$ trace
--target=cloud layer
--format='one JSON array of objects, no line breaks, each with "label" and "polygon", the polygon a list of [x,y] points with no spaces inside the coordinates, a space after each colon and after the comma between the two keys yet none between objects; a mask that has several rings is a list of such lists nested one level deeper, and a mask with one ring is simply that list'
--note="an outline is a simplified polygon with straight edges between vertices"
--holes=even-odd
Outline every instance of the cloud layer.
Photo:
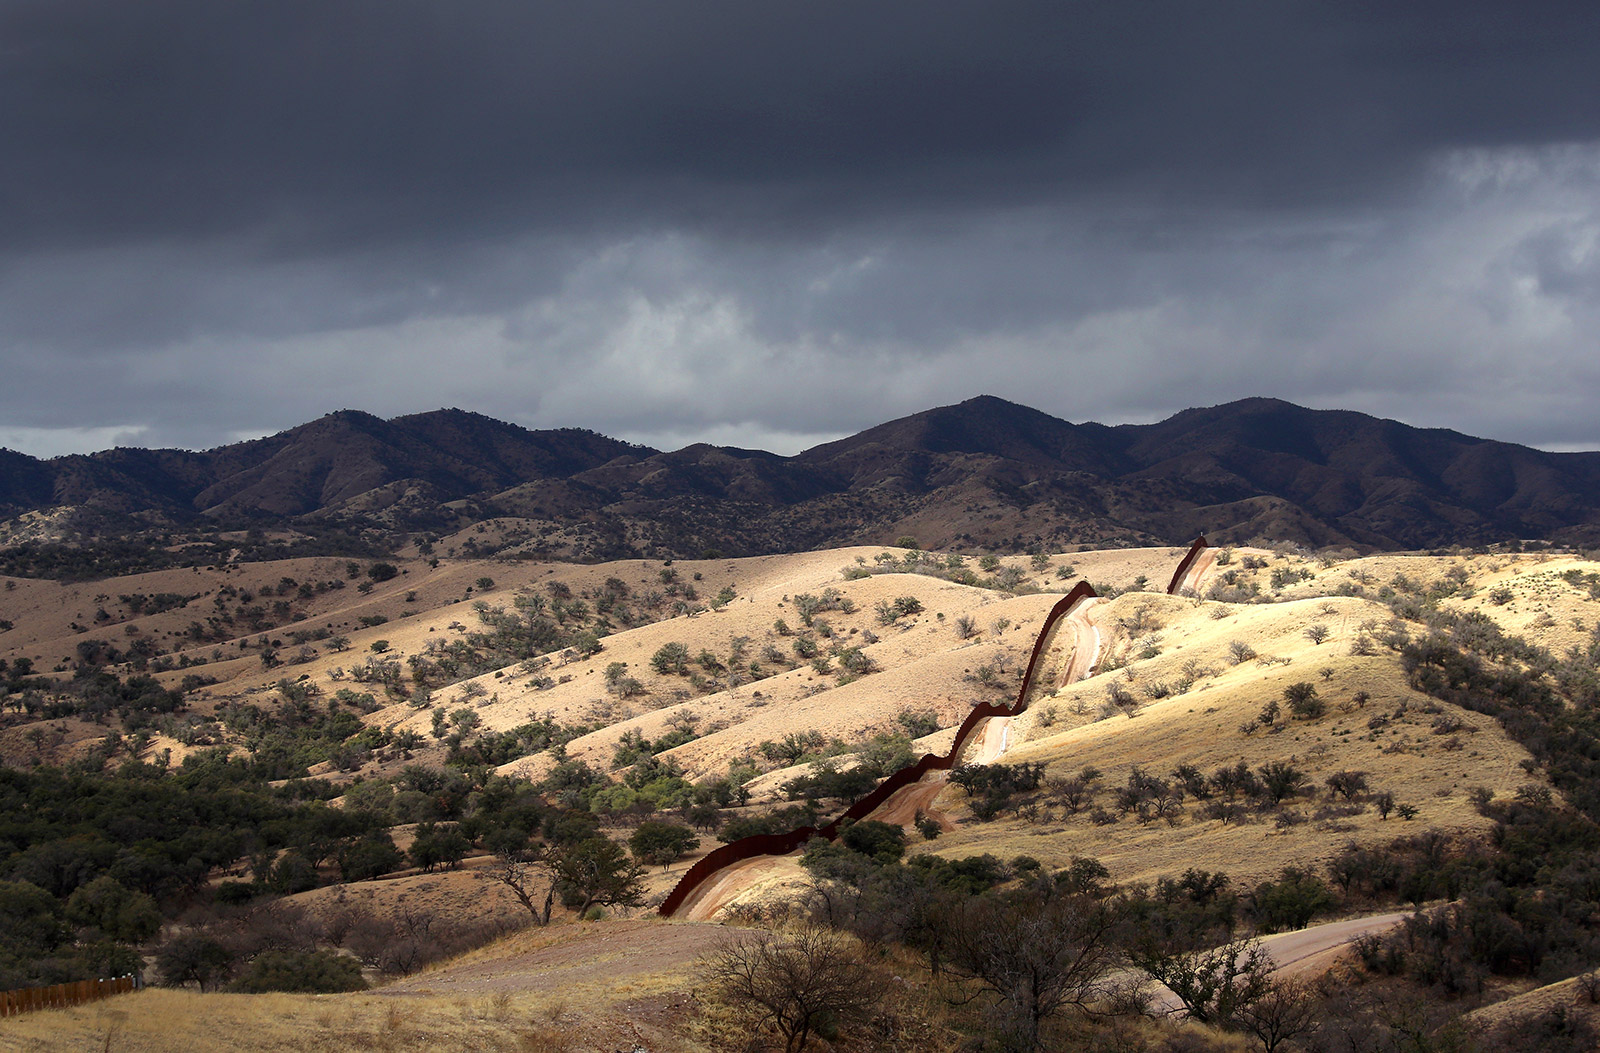
[{"label": "cloud layer", "polygon": [[0,7],[0,364],[0,444],[44,454],[120,441],[200,447],[279,429],[344,406],[390,415],[454,404],[534,426],[580,425],[664,447],[704,440],[791,451],[895,416],[988,391],[1073,419],[1148,420],[1191,406],[1262,393],[1555,448],[1600,448],[1597,310],[1600,306],[1600,11],[1591,4],[1084,4],[599,2],[595,4],[47,0]]}]

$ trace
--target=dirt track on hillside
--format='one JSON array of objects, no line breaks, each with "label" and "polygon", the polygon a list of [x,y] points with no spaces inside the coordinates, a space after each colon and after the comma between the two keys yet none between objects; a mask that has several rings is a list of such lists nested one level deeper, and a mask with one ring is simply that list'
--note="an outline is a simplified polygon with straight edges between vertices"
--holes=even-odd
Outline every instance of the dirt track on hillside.
[{"label": "dirt track on hillside", "polygon": [[1176,591],[1180,595],[1190,594],[1199,595],[1201,580],[1206,573],[1211,570],[1214,564],[1216,552],[1214,548],[1207,547],[1201,551],[1186,572]]},{"label": "dirt track on hillside", "polygon": [[675,913],[674,918],[690,921],[707,921],[711,919],[746,891],[759,885],[804,876],[798,865],[799,851],[785,856],[760,856],[738,862],[723,868],[692,891]]},{"label": "dirt track on hillside", "polygon": [[442,968],[411,976],[376,989],[375,993],[386,995],[479,995],[502,991],[525,992],[576,991],[593,983],[615,990],[630,982],[659,973],[675,971],[746,931],[715,925],[678,923],[652,918],[638,918],[546,930],[548,943],[506,957],[453,963]]},{"label": "dirt track on hillside", "polygon": [[1326,970],[1333,957],[1357,937],[1386,930],[1400,923],[1409,913],[1399,912],[1333,922],[1292,932],[1276,934],[1262,939],[1262,945],[1273,958],[1278,976],[1315,975]]}]

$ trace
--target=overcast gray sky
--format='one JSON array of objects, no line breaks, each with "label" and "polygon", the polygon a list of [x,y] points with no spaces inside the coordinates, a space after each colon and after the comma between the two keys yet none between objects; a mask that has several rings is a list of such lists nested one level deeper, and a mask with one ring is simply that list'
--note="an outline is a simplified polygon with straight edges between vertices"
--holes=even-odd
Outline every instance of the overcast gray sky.
[{"label": "overcast gray sky", "polygon": [[42,456],[121,445],[206,447],[282,429],[346,406],[388,416],[454,405],[534,427],[581,426],[667,449],[702,440],[789,452],[908,413],[990,392],[1074,421],[1150,421],[1190,407],[1262,394],[1556,449],[1600,449],[1600,5],[1588,0],[1052,2],[603,0],[570,3],[378,0],[0,0],[0,444]]}]

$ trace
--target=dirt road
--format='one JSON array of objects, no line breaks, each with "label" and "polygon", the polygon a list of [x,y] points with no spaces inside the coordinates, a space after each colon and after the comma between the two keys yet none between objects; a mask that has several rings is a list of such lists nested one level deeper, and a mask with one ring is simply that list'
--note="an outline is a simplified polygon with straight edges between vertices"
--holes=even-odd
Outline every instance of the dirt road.
[{"label": "dirt road", "polygon": [[1072,657],[1057,687],[1059,688],[1091,676],[1099,661],[1101,648],[1101,633],[1093,621],[1092,610],[1102,602],[1098,597],[1091,597],[1078,604],[1066,620],[1074,634]]},{"label": "dirt road", "polygon": [[1334,955],[1359,936],[1384,931],[1398,924],[1409,915],[1406,911],[1334,922],[1297,931],[1272,935],[1261,939],[1262,945],[1272,957],[1279,975],[1299,975],[1320,971]]},{"label": "dirt road", "polygon": [[650,917],[609,921],[603,925],[572,925],[528,932],[529,949],[492,959],[459,961],[396,981],[375,990],[380,995],[450,994],[477,995],[500,991],[523,992],[576,991],[590,986],[615,989],[659,974],[681,972],[685,965],[742,933],[719,925],[687,924]]},{"label": "dirt road", "polygon": [[[1259,942],[1276,966],[1272,975],[1279,977],[1312,976],[1325,971],[1350,942],[1363,935],[1385,931],[1400,923],[1409,914],[1401,912],[1350,919],[1264,937]],[[1151,1012],[1159,1014],[1175,1014],[1184,1010],[1181,1001],[1162,984],[1152,984]]]}]

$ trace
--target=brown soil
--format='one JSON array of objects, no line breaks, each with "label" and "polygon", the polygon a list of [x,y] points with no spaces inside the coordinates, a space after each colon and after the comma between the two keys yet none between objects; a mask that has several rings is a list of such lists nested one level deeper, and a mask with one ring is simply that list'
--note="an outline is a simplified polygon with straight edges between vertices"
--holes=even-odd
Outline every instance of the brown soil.
[{"label": "brown soil", "polygon": [[717,872],[714,876],[700,884],[678,909],[675,917],[688,921],[707,921],[729,906],[748,898],[756,892],[781,884],[798,883],[803,874],[799,867],[799,852],[783,856],[761,856],[736,863]]},{"label": "brown soil", "polygon": [[[391,983],[377,990],[379,994],[395,996],[442,995],[478,995],[499,992],[570,992],[597,985],[618,993],[666,973],[681,979],[688,975],[685,966],[745,931],[716,925],[645,917],[594,924],[572,923],[526,933],[498,946],[496,957],[477,959],[470,955],[442,967]],[[526,941],[526,949],[517,949],[517,943]]]}]

